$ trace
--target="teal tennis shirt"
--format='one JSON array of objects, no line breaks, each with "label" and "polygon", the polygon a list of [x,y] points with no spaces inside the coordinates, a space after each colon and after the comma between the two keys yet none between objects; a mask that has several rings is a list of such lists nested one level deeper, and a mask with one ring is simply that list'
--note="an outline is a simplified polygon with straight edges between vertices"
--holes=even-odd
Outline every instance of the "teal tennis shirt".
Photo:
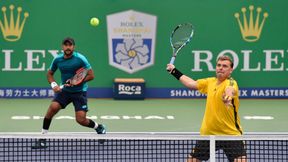
[{"label": "teal tennis shirt", "polygon": [[[79,53],[74,51],[71,58],[66,59],[64,58],[64,54],[63,52],[58,55],[59,56],[55,57],[51,64],[49,69],[54,73],[59,69],[61,73],[61,78],[62,82],[61,83],[62,85],[66,83],[67,80],[73,77],[78,69],[83,67],[86,69],[91,69],[91,66],[86,58],[86,57]],[[86,82],[84,82],[76,86],[70,87],[64,87],[63,90],[65,91],[72,92],[76,92],[87,91],[88,86]]]}]

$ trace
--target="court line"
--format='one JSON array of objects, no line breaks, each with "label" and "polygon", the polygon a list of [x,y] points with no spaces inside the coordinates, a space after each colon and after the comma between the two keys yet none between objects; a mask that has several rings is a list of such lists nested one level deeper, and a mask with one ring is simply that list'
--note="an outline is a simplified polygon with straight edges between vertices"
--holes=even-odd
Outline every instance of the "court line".
[{"label": "court line", "polygon": [[[107,132],[107,134],[145,134],[158,134],[179,135],[200,135],[200,133],[198,132]],[[288,132],[246,132],[242,135],[288,135]],[[41,134],[41,132],[0,132],[0,135],[11,134],[19,134],[26,135],[37,134]],[[96,131],[95,133],[93,132],[50,132],[47,134],[96,134]]]}]

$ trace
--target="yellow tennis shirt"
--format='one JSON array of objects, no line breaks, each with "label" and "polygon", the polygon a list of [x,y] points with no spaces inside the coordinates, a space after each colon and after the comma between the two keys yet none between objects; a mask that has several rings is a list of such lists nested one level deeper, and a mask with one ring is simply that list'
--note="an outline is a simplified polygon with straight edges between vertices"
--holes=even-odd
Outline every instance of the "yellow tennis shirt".
[{"label": "yellow tennis shirt", "polygon": [[[200,135],[242,135],[242,129],[240,125],[240,120],[238,112],[239,106],[239,92],[237,82],[231,78],[224,81],[221,84],[217,85],[217,78],[213,77],[207,78],[197,80],[197,89],[202,93],[207,94],[206,108],[200,131]],[[230,84],[235,90],[234,96],[232,102],[232,106],[226,106],[223,101],[222,97],[226,89]]]}]

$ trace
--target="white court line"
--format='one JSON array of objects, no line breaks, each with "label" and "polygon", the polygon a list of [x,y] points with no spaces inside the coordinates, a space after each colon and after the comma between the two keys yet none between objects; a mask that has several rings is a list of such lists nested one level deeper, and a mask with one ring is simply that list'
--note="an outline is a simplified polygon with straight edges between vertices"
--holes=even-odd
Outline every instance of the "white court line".
[{"label": "white court line", "polygon": [[[107,134],[162,134],[179,135],[200,135],[200,132],[107,132]],[[265,134],[270,135],[288,135],[288,132],[244,132],[244,135],[267,135]],[[96,134],[96,131],[95,133],[93,132],[50,132],[47,134]],[[24,134],[22,135],[29,134],[41,134],[41,132],[0,132],[0,135],[11,134]]]}]

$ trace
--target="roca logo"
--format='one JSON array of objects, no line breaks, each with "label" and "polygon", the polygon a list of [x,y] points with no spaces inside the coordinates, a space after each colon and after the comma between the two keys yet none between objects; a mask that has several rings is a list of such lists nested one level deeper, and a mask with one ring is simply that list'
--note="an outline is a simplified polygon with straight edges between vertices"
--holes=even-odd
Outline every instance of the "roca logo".
[{"label": "roca logo", "polygon": [[132,85],[119,84],[118,87],[119,94],[125,94],[129,95],[136,94],[141,94],[142,89],[141,86],[137,85],[139,86],[135,85],[134,87],[134,85],[130,86]]}]

